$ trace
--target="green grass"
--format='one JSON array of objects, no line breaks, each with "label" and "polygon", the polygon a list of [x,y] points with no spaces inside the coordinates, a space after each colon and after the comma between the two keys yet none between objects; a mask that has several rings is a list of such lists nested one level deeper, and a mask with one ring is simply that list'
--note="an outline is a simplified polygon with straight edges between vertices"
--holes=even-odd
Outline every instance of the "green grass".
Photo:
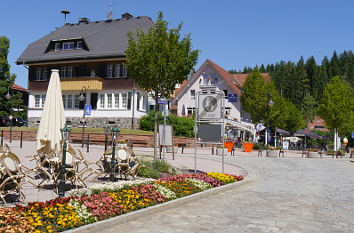
[{"label": "green grass", "polygon": [[[125,129],[120,129],[120,133],[123,134],[145,135],[153,135],[154,133],[155,132],[139,130]],[[103,128],[85,128],[85,132],[88,133],[104,133],[104,132]],[[37,128],[25,127],[13,127],[12,130],[15,131],[37,131]],[[72,132],[73,132],[77,133],[82,132],[82,128],[72,128]],[[9,131],[10,129],[10,127],[0,127],[0,130]]]}]

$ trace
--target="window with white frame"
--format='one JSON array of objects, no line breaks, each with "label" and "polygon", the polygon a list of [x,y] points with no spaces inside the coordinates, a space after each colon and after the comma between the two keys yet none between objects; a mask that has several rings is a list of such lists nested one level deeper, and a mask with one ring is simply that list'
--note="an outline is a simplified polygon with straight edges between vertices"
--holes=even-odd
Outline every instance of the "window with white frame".
[{"label": "window with white frame", "polygon": [[61,67],[61,77],[65,78],[67,74],[67,67],[63,66],[65,67]]},{"label": "window with white frame", "polygon": [[74,42],[66,42],[68,43],[63,43],[63,50],[70,50],[74,49]]},{"label": "window with white frame", "polygon": [[122,93],[121,96],[122,103],[121,106],[122,109],[127,109],[128,98],[128,94],[126,93]]},{"label": "window with white frame", "polygon": [[193,116],[193,115],[195,112],[195,108],[193,107],[189,107],[191,108],[187,108],[187,115],[189,116]]},{"label": "window with white frame", "polygon": [[62,99],[64,108],[66,108],[66,95],[62,95]]},{"label": "window with white frame", "polygon": [[225,116],[229,116],[231,111],[231,108],[230,107],[226,107],[225,106],[224,111]]},{"label": "window with white frame", "polygon": [[79,108],[79,95],[74,95],[74,108]]},{"label": "window with white frame", "polygon": [[142,98],[143,99],[141,107],[142,107],[142,111],[143,110],[147,111],[146,110],[147,105],[148,97],[144,95]]},{"label": "window with white frame", "polygon": [[195,99],[195,90],[190,90],[190,99]]},{"label": "window with white frame", "polygon": [[226,100],[228,97],[228,90],[223,90],[225,98]]},{"label": "window with white frame", "polygon": [[113,66],[114,65],[110,64],[107,66],[107,77],[112,77],[113,73]]},{"label": "window with white frame", "polygon": [[100,108],[104,109],[105,107],[105,94],[100,94]]},{"label": "window with white frame", "polygon": [[119,93],[115,93],[114,96],[114,108],[117,108],[118,110],[119,106]]},{"label": "window with white frame", "polygon": [[42,95],[41,98],[41,107],[43,108],[45,103],[46,97],[46,95]]},{"label": "window with white frame", "polygon": [[74,67],[68,67],[67,77],[72,78],[73,68]]},{"label": "window with white frame", "polygon": [[82,41],[78,41],[77,43],[77,47],[75,48],[80,49],[82,48]]},{"label": "window with white frame", "polygon": [[61,48],[61,47],[60,43],[55,43],[55,51],[59,51]]},{"label": "window with white frame", "polygon": [[43,70],[42,75],[42,80],[47,80],[47,70],[45,70],[47,69]]},{"label": "window with white frame", "polygon": [[36,80],[41,80],[41,68],[37,67],[39,68],[36,68]]},{"label": "window with white frame", "polygon": [[108,109],[112,108],[112,94],[110,93],[108,94],[107,95],[107,108],[110,108]]},{"label": "window with white frame", "polygon": [[39,108],[40,106],[40,95],[35,95],[35,108]]},{"label": "window with white frame", "polygon": [[73,107],[73,100],[72,95],[68,95],[67,98],[67,108],[70,109]]},{"label": "window with white frame", "polygon": [[120,77],[120,64],[116,64],[115,67],[115,77]]},{"label": "window with white frame", "polygon": [[123,64],[122,67],[122,76],[123,78],[127,78],[127,64]]}]

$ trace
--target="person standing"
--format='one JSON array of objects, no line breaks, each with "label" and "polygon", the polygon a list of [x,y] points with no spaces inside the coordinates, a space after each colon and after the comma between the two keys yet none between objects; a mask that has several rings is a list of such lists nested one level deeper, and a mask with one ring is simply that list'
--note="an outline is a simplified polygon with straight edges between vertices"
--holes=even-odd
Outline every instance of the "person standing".
[{"label": "person standing", "polygon": [[348,153],[349,153],[349,149],[348,140],[345,136],[345,138],[343,138],[343,142],[345,147],[345,152]]}]

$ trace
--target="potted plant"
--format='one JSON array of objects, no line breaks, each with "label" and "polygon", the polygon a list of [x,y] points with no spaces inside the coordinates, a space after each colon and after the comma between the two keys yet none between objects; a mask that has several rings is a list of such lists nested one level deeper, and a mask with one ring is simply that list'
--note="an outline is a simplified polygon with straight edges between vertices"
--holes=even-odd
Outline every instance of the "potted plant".
[{"label": "potted plant", "polygon": [[234,142],[232,141],[225,141],[224,144],[225,147],[227,148],[228,152],[232,152],[232,149],[234,145]]},{"label": "potted plant", "polygon": [[252,142],[245,141],[243,142],[242,143],[243,147],[243,151],[246,152],[252,152],[253,147],[254,143]]},{"label": "potted plant", "polygon": [[278,157],[279,153],[280,147],[273,147],[269,146],[265,149],[267,150],[266,152],[266,156],[269,157]]},{"label": "potted plant", "polygon": [[308,157],[311,158],[318,158],[319,155],[318,152],[320,150],[316,149],[308,149]]}]

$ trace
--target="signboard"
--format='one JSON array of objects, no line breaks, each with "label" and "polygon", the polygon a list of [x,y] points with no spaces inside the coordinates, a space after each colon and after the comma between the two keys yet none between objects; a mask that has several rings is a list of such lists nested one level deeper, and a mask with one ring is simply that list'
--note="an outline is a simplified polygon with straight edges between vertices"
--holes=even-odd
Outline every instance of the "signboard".
[{"label": "signboard", "polygon": [[289,142],[288,141],[284,141],[283,144],[283,149],[288,150],[289,148]]},{"label": "signboard", "polygon": [[228,94],[228,102],[237,102],[238,97],[237,94]]},{"label": "signboard", "polygon": [[166,100],[162,99],[159,99],[158,102],[158,104],[166,104]]},{"label": "signboard", "polygon": [[221,124],[201,124],[198,126],[198,130],[197,134],[199,139],[203,142],[221,142],[222,140],[221,130],[222,126]]},{"label": "signboard", "polygon": [[92,109],[91,105],[89,105],[85,104],[85,109],[84,107],[85,110],[84,115],[87,116],[91,116],[91,109]]},{"label": "signboard", "polygon": [[198,118],[201,120],[205,120],[220,119],[221,117],[221,100],[222,98],[221,94],[202,94],[198,95]]},{"label": "signboard", "polygon": [[161,146],[171,146],[173,145],[172,140],[172,125],[165,125],[165,140],[163,143],[163,124],[159,124],[159,141]]}]

